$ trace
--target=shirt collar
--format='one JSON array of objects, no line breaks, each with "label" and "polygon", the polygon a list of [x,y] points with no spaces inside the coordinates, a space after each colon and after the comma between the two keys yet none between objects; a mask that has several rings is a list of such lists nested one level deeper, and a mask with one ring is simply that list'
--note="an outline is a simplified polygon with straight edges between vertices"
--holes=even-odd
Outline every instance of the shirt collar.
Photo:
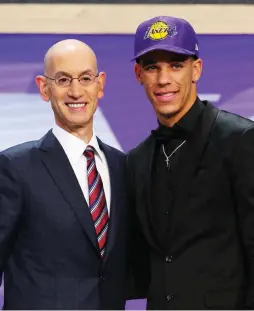
[{"label": "shirt collar", "polygon": [[173,138],[186,139],[188,138],[195,128],[198,119],[202,112],[204,108],[204,105],[202,101],[197,97],[196,101],[194,103],[188,112],[172,127],[171,128],[163,125],[159,123],[159,127],[155,130],[152,131],[152,135],[159,141],[164,140],[162,141],[167,141]]},{"label": "shirt collar", "polygon": [[87,146],[89,145],[93,147],[101,160],[102,161],[103,161],[102,152],[99,146],[97,138],[95,134],[93,133],[92,137],[89,143],[87,144],[82,140],[66,131],[57,125],[54,125],[53,129],[53,133],[59,141],[71,163],[75,164],[83,154]]}]

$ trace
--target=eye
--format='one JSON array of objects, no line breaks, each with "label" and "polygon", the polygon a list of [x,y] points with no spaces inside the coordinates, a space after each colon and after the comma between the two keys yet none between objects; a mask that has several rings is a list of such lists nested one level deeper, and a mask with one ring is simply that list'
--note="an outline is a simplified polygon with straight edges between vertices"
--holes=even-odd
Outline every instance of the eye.
[{"label": "eye", "polygon": [[91,81],[92,81],[93,77],[89,75],[85,75],[81,77],[80,76],[80,81],[86,82]]},{"label": "eye", "polygon": [[148,65],[150,66],[146,66],[145,69],[147,71],[153,71],[157,69],[158,68],[154,65]]},{"label": "eye", "polygon": [[182,63],[174,63],[170,66],[172,66],[172,68],[177,69],[179,69],[183,67]]},{"label": "eye", "polygon": [[71,80],[69,77],[63,77],[65,76],[61,77],[60,77],[56,79],[57,84],[61,86],[69,85]]}]

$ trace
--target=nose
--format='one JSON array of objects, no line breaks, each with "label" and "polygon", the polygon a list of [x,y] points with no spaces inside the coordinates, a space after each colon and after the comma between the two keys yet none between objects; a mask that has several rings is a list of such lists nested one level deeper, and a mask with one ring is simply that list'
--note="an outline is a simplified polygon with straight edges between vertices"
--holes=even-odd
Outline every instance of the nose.
[{"label": "nose", "polygon": [[171,71],[168,69],[165,68],[161,70],[158,74],[158,84],[162,86],[169,84],[173,83],[172,82],[172,80]]},{"label": "nose", "polygon": [[84,88],[80,83],[78,80],[79,79],[73,79],[70,86],[69,87],[68,92],[68,96],[72,98],[77,99],[81,97],[84,93]]}]

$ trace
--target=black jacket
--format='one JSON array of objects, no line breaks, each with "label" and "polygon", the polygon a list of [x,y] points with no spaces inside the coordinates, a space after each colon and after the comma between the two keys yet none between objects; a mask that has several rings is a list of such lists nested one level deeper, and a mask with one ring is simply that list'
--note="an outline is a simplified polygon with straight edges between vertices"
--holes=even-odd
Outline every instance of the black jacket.
[{"label": "black jacket", "polygon": [[132,260],[136,291],[136,297],[147,297],[148,301],[147,309],[227,309],[254,308],[254,130],[252,121],[218,109],[204,101],[205,107],[195,134],[187,143],[190,147],[188,152],[181,153],[179,160],[179,168],[175,174],[176,192],[169,225],[168,244],[165,251],[157,241],[153,228],[153,220],[151,216],[151,170],[155,143],[155,139],[152,135],[134,149],[129,152],[127,159],[130,192],[132,200],[134,223],[132,240],[133,246]]}]

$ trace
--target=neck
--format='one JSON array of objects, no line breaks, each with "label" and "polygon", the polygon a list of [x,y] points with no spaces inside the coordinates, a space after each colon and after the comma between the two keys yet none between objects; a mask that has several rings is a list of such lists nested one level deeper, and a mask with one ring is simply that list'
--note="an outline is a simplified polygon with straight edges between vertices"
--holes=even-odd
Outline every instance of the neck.
[{"label": "neck", "polygon": [[168,127],[172,127],[188,112],[195,102],[196,100],[196,95],[195,98],[190,99],[179,112],[174,115],[170,116],[171,117],[167,117],[160,115],[158,115],[158,119],[161,124]]},{"label": "neck", "polygon": [[89,143],[92,137],[93,133],[93,125],[92,123],[85,126],[76,126],[70,127],[66,125],[59,124],[57,121],[56,124],[64,130],[75,136],[83,141],[87,144]]}]

